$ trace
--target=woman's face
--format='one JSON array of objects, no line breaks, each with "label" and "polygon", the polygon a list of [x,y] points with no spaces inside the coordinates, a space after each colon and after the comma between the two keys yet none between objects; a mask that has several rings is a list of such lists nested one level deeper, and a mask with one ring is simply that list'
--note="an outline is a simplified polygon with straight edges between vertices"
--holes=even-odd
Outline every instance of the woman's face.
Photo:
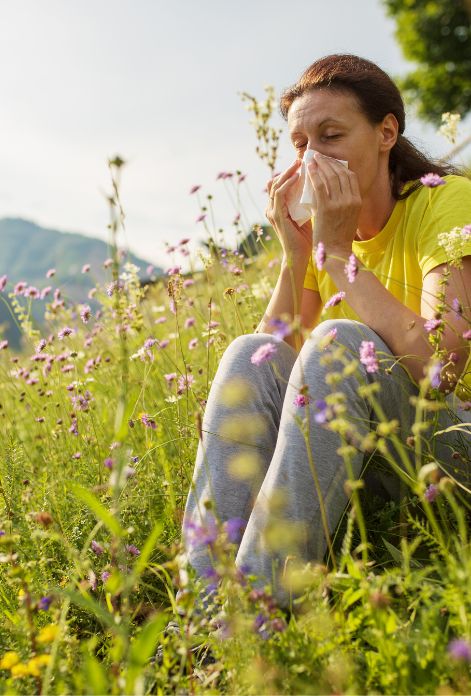
[{"label": "woman's face", "polygon": [[288,123],[291,139],[297,153],[298,158],[302,158],[306,149],[313,149],[326,156],[348,161],[348,166],[357,176],[362,197],[365,197],[383,172],[388,175],[388,166],[389,152],[397,137],[397,121],[392,114],[387,115],[381,124],[373,125],[369,122],[361,110],[355,97],[349,93],[342,93],[324,89],[320,89],[304,94],[293,102],[288,113]]}]

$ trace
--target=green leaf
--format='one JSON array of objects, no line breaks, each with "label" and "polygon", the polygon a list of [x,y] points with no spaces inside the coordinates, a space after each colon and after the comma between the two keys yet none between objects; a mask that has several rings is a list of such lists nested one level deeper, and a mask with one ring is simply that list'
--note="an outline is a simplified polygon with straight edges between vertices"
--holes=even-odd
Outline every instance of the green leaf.
[{"label": "green leaf", "polygon": [[109,686],[105,670],[99,661],[92,655],[88,654],[85,658],[85,672],[87,680],[87,691],[92,694],[98,695],[109,693]]},{"label": "green leaf", "polygon": [[163,529],[163,523],[159,520],[155,525],[148,537],[141,551],[141,552],[134,565],[133,574],[133,581],[135,581],[141,574],[144,570],[157,541]]},{"label": "green leaf", "polygon": [[114,536],[122,537],[125,533],[117,519],[103,505],[92,492],[76,483],[71,483],[70,487],[73,493],[86,504],[99,520],[101,520],[104,524]]}]

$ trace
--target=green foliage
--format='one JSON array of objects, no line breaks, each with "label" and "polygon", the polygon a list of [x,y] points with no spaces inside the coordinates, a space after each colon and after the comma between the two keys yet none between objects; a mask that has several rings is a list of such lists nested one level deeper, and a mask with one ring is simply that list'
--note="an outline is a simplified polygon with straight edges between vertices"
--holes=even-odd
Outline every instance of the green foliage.
[{"label": "green foliage", "polygon": [[467,9],[465,0],[383,0],[388,13],[396,22],[396,37],[407,59],[419,65],[404,78],[396,80],[409,102],[416,107],[418,115],[424,119],[438,125],[444,112],[458,112],[464,117],[471,109],[471,5]]}]

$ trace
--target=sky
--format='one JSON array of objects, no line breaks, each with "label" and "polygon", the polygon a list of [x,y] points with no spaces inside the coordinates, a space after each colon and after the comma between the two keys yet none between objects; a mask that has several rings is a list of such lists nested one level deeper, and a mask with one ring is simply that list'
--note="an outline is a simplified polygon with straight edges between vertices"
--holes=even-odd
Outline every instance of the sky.
[{"label": "sky", "polygon": [[[212,194],[216,226],[230,231],[236,210],[227,182],[215,180],[218,172],[240,170],[248,176],[242,190],[244,221],[262,223],[268,170],[255,154],[255,132],[239,95],[243,90],[263,99],[265,85],[273,85],[278,93],[292,84],[307,66],[321,56],[336,52],[356,53],[376,62],[393,77],[405,74],[412,66],[404,60],[394,37],[394,22],[387,18],[380,0],[203,0],[14,0],[0,0],[0,163],[0,217],[15,216],[30,219],[45,227],[81,233],[107,240],[109,176],[107,160],[119,153],[127,162],[122,175],[121,194],[126,216],[125,244],[136,254],[157,265],[166,266],[165,246],[188,236],[193,249],[204,236],[196,196],[188,195],[192,185],[202,185],[201,195]],[[411,119],[405,134],[434,156],[443,155],[450,146],[433,128]],[[294,156],[283,121],[275,121],[283,128],[278,169],[287,168]]]}]

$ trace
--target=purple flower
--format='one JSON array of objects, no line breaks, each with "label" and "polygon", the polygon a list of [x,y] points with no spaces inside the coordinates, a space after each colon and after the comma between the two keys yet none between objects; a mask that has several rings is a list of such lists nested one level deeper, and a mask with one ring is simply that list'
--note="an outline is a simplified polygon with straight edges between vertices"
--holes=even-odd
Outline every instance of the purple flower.
[{"label": "purple flower", "polygon": [[214,567],[210,566],[202,571],[202,576],[205,580],[209,581],[206,586],[206,591],[213,592],[217,590],[218,584],[220,579],[219,575]]},{"label": "purple flower", "polygon": [[240,543],[242,536],[246,526],[246,522],[244,519],[235,517],[237,518],[232,518],[226,521],[224,525],[226,533],[228,538],[231,543],[236,544]]},{"label": "purple flower", "polygon": [[84,305],[81,310],[80,312],[80,316],[82,320],[85,325],[89,321],[91,314],[91,309],[89,305]]},{"label": "purple flower", "polygon": [[471,662],[471,643],[465,639],[454,639],[449,643],[448,648],[448,654],[454,659],[467,662]]},{"label": "purple flower", "polygon": [[167,270],[167,275],[171,276],[173,275],[177,275],[181,273],[181,266],[173,266]]},{"label": "purple flower", "polygon": [[424,494],[424,498],[430,503],[434,502],[439,493],[439,491],[438,487],[434,484],[430,484],[427,488]]},{"label": "purple flower", "polygon": [[315,401],[315,406],[318,411],[314,417],[316,422],[320,424],[326,423],[329,419],[329,411],[327,403],[324,399]]},{"label": "purple flower", "polygon": [[356,258],[353,252],[349,257],[347,264],[345,266],[344,271],[347,277],[349,283],[353,283],[358,273],[359,268],[358,267],[358,263]]},{"label": "purple flower", "polygon": [[47,271],[46,276],[48,278],[50,278],[54,276],[56,272],[56,269],[54,268],[52,268]]},{"label": "purple flower", "polygon": [[125,546],[125,550],[128,551],[126,552],[133,556],[138,556],[140,555],[140,551],[135,545],[131,544]]},{"label": "purple flower", "polygon": [[104,553],[104,549],[101,544],[96,541],[97,540],[92,540],[91,543],[91,549],[95,554],[99,556],[103,554]]},{"label": "purple flower", "polygon": [[433,318],[427,320],[424,325],[425,330],[430,333],[431,332],[436,330],[441,326],[442,326],[443,322],[441,319],[437,319]]},{"label": "purple flower", "polygon": [[341,292],[336,293],[330,298],[327,301],[324,306],[324,308],[328,308],[333,307],[337,305],[344,299],[346,295],[344,291],[339,291]]},{"label": "purple flower", "polygon": [[4,290],[7,283],[8,279],[7,275],[2,275],[0,278],[0,292],[2,292]]},{"label": "purple flower", "polygon": [[110,457],[109,457],[104,460],[104,465],[106,468],[111,470],[113,467],[113,459]]},{"label": "purple flower", "polygon": [[154,430],[156,430],[156,422],[147,414],[142,414],[141,417],[141,421],[144,425],[145,427],[150,428]]},{"label": "purple flower", "polygon": [[322,270],[323,267],[326,259],[326,255],[325,248],[324,244],[321,242],[319,242],[316,247],[315,256],[315,260],[316,266],[318,270]]},{"label": "purple flower", "polygon": [[430,173],[423,175],[420,179],[421,183],[425,186],[430,188],[434,188],[446,184],[446,181],[437,174],[435,173]]},{"label": "purple flower", "polygon": [[262,344],[252,355],[250,360],[253,365],[259,366],[263,363],[271,360],[277,351],[275,344],[268,342],[269,343]]},{"label": "purple flower", "polygon": [[376,373],[379,369],[375,346],[374,341],[362,341],[360,348],[360,362],[365,366],[368,373]]},{"label": "purple flower", "polygon": [[187,546],[191,549],[197,548],[201,546],[210,546],[216,541],[218,534],[217,525],[214,517],[211,513],[207,513],[204,523],[200,524],[190,521],[185,524],[185,537]]},{"label": "purple flower", "polygon": [[458,298],[454,298],[452,301],[452,308],[454,312],[456,317],[459,318],[463,313],[463,309],[461,304]]},{"label": "purple flower", "polygon": [[441,371],[444,365],[440,362],[435,362],[429,367],[428,372],[428,376],[430,383],[433,388],[439,388],[441,383]]},{"label": "purple flower", "polygon": [[195,349],[198,344],[198,339],[196,338],[194,338],[190,340],[188,344],[188,349],[191,350]]},{"label": "purple flower", "polygon": [[304,394],[300,393],[298,394],[297,394],[293,402],[294,405],[298,407],[305,407],[309,402],[309,397]]},{"label": "purple flower", "polygon": [[42,338],[39,342],[36,349],[37,353],[41,353],[42,350],[46,347],[47,343],[46,339]]},{"label": "purple flower", "polygon": [[38,605],[38,609],[42,611],[46,611],[49,609],[52,602],[52,598],[48,596],[44,596],[39,600]]},{"label": "purple flower", "polygon": [[180,396],[186,390],[190,389],[194,381],[194,376],[190,374],[179,376],[177,388],[177,392]]},{"label": "purple flower", "polygon": [[66,326],[58,332],[58,338],[61,340],[68,336],[69,336],[75,332],[72,328]]},{"label": "purple flower", "polygon": [[164,377],[167,383],[169,384],[174,381],[177,377],[177,373],[167,373],[169,374],[164,374]]},{"label": "purple flower", "polygon": [[184,327],[185,328],[189,328],[193,326],[194,326],[196,321],[194,317],[189,317],[185,320]]},{"label": "purple flower", "polygon": [[109,571],[103,571],[101,574],[101,579],[103,583],[107,583],[106,582],[110,576],[111,575]]},{"label": "purple flower", "polygon": [[147,351],[148,350],[154,346],[157,342],[156,338],[150,337],[146,339],[144,343],[144,347]]},{"label": "purple flower", "polygon": [[291,334],[291,330],[290,325],[286,322],[280,319],[275,318],[269,321],[270,326],[274,327],[276,331],[273,331],[273,337],[280,341]]}]

